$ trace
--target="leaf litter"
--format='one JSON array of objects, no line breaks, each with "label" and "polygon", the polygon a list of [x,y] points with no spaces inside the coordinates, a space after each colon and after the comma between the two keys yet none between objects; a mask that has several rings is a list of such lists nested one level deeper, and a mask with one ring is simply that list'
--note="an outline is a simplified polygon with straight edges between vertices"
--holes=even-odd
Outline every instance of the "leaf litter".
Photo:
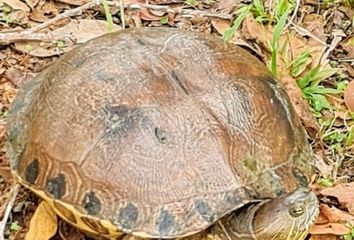
[{"label": "leaf litter", "polygon": [[[338,2],[326,1],[320,4],[316,1],[305,0],[296,8],[295,4],[287,18],[286,27],[279,36],[275,65],[277,77],[288,93],[296,110],[307,130],[315,153],[318,176],[314,189],[321,202],[321,214],[317,222],[311,229],[310,240],[353,239],[354,193],[354,63],[353,8],[349,5],[354,3],[349,0]],[[53,1],[35,0],[29,1],[5,0],[0,2],[0,69],[0,102],[1,106],[0,133],[0,207],[1,216],[12,183],[10,169],[5,154],[4,142],[6,137],[6,116],[10,105],[17,93],[17,89],[39,72],[56,60],[61,54],[94,37],[104,34],[108,31],[103,9],[97,5],[86,7],[90,0],[61,0]],[[131,0],[123,2],[126,10],[122,14],[115,2],[109,2],[115,30],[121,29],[123,15],[127,27],[157,27],[161,26],[182,28],[222,36],[228,31],[229,27],[240,14],[240,10],[245,2],[250,12],[245,12],[229,42],[245,46],[270,66],[274,52],[272,48],[276,24],[281,16],[278,12],[284,12],[275,1],[267,0],[250,7],[251,2],[235,0],[215,1],[200,1],[160,0],[150,1]],[[16,201],[16,205],[12,212],[12,219],[6,234],[9,239],[23,239],[37,228],[31,222],[40,221],[37,215],[48,214],[42,204],[37,207],[39,200],[27,191],[22,190]],[[59,219],[58,228],[53,239],[85,239],[84,235]],[[6,33],[24,33],[11,39],[6,39]],[[84,9],[62,17],[62,14],[80,8]],[[45,230],[53,234],[54,225],[48,225]],[[37,30],[27,35],[25,31],[37,28]],[[48,23],[59,16],[57,21]]]}]

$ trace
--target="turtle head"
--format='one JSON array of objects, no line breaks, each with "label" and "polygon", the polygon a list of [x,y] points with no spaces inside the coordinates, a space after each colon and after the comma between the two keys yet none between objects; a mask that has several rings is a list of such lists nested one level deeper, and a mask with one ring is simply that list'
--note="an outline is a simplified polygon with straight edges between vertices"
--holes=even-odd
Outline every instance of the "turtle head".
[{"label": "turtle head", "polygon": [[301,187],[291,193],[273,199],[260,205],[254,213],[253,224],[253,231],[257,238],[258,239],[300,239],[304,239],[306,236],[309,228],[315,221],[319,212],[317,196],[312,192],[305,188]]}]

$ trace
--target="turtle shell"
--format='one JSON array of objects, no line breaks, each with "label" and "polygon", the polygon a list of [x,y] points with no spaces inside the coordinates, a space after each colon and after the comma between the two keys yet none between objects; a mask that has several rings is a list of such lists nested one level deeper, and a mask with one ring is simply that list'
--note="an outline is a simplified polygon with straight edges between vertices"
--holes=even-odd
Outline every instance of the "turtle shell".
[{"label": "turtle shell", "polygon": [[187,236],[205,229],[226,214],[254,200],[276,197],[295,190],[299,186],[307,186],[314,169],[310,150],[304,130],[287,96],[260,61],[242,48],[224,42],[216,37],[176,29],[154,28],[137,28],[111,33],[85,43],[66,54],[23,87],[14,103],[8,119],[8,151],[14,174],[22,184],[31,189],[49,202],[60,216],[83,230],[104,235],[127,233],[150,238],[170,238]]}]

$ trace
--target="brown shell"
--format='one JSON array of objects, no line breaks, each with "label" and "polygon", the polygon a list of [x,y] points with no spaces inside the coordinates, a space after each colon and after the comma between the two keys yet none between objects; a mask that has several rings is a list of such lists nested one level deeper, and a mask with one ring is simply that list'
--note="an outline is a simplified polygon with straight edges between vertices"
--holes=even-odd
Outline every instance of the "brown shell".
[{"label": "brown shell", "polygon": [[310,151],[304,131],[286,95],[261,62],[240,47],[225,43],[216,37],[174,29],[141,28],[121,31],[103,36],[78,47],[64,56],[23,88],[14,104],[9,117],[9,153],[15,174],[27,186],[54,200],[55,209],[70,222],[76,222],[69,210],[65,214],[65,206],[71,206],[81,214],[81,220],[96,233],[108,234],[99,220],[111,222],[118,230],[146,237],[167,238],[189,235],[204,229],[229,212],[254,199],[273,197],[292,191],[300,185],[307,185],[313,170]]}]

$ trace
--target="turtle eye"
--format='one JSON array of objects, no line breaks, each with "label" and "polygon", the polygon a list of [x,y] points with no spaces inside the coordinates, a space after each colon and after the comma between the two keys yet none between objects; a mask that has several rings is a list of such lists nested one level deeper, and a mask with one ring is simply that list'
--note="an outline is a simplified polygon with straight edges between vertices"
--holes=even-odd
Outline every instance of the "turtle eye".
[{"label": "turtle eye", "polygon": [[303,203],[297,203],[290,206],[289,211],[290,215],[293,217],[298,217],[302,215],[304,213],[305,209],[304,209],[305,207]]}]

